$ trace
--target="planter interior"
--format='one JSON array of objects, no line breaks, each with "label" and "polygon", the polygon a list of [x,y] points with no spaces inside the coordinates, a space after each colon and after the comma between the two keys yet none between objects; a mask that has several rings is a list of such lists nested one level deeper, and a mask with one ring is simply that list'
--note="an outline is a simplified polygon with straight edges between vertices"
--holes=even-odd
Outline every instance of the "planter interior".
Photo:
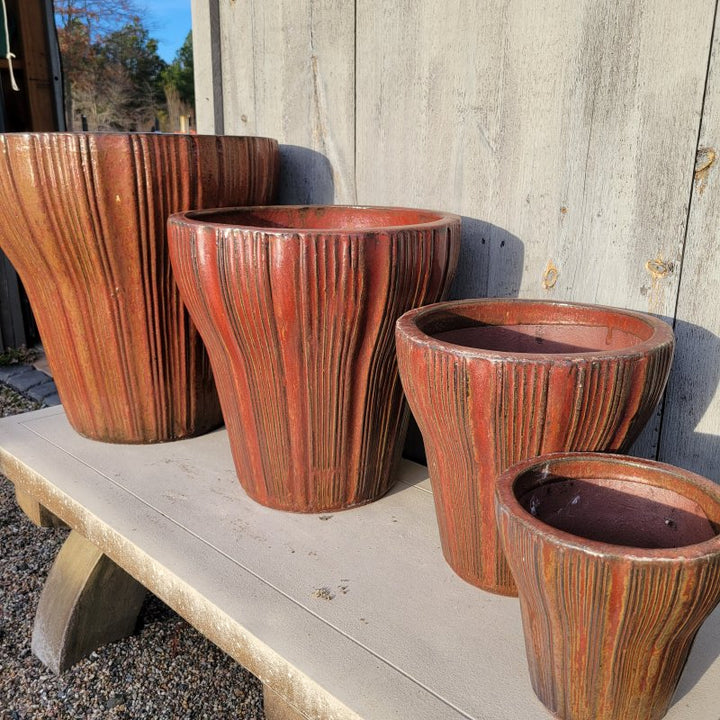
[{"label": "planter interior", "polygon": [[169,220],[170,250],[175,276],[186,304],[209,350],[240,483],[254,500],[274,508],[299,512],[326,512],[361,505],[382,496],[392,484],[408,418],[397,370],[393,332],[395,320],[412,307],[442,299],[452,281],[459,249],[460,217],[435,212],[402,208],[335,206],[273,206],[186,212]]},{"label": "planter interior", "polygon": [[444,217],[441,213],[405,208],[362,207],[348,206],[268,206],[247,208],[226,208],[185,213],[183,217],[205,224],[222,225],[252,229],[264,229],[285,232],[296,230],[339,232],[351,232],[369,230],[384,230],[442,222]]},{"label": "planter interior", "polygon": [[572,354],[614,352],[635,347],[649,340],[655,331],[653,325],[643,318],[609,308],[592,308],[588,306],[579,311],[577,306],[554,303],[540,303],[504,304],[500,301],[492,304],[458,306],[456,310],[444,310],[418,319],[418,328],[436,340],[482,351],[516,354]]},{"label": "planter interior", "polygon": [[[673,549],[704,542],[720,534],[720,506],[692,488],[689,496],[651,481],[657,476],[648,475],[645,482],[632,477],[604,477],[602,471],[603,465],[584,467],[565,462],[557,467],[557,476],[545,465],[542,470],[528,470],[516,478],[513,489],[520,506],[535,518],[551,527],[582,539],[622,546],[649,549]],[[591,476],[587,470],[597,469]]]}]

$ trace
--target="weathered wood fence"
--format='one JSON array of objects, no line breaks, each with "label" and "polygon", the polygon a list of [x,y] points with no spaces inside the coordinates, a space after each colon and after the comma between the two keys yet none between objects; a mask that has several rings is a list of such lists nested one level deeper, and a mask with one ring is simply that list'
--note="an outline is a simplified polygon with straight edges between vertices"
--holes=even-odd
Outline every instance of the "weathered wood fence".
[{"label": "weathered wood fence", "polygon": [[717,0],[554,0],[411,0],[192,0],[198,129],[202,132],[268,135],[283,143],[284,201],[409,205],[453,211],[464,215],[463,252],[453,295],[538,297],[607,304],[656,313],[674,323],[679,347],[665,401],[634,451],[687,467],[720,481],[720,237],[720,181],[716,151],[720,151],[720,26],[716,27]]}]

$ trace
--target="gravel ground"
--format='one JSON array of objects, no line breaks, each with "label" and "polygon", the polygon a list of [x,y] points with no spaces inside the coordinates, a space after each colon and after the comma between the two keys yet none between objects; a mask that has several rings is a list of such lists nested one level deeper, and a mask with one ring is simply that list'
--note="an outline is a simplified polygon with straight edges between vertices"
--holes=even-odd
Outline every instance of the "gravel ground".
[{"label": "gravel ground", "polygon": [[8,416],[41,408],[40,404],[24,397],[7,386],[0,382],[0,417]]},{"label": "gravel ground", "polygon": [[[0,474],[0,720],[71,719],[152,719],[263,720],[262,691],[260,682],[214,646],[158,599],[149,594],[140,616],[136,635],[102,648],[60,676],[51,673],[31,654],[30,643],[34,614],[45,577],[68,531],[35,527],[15,505],[13,485]],[[0,383],[0,416],[36,409],[38,405]]]}]

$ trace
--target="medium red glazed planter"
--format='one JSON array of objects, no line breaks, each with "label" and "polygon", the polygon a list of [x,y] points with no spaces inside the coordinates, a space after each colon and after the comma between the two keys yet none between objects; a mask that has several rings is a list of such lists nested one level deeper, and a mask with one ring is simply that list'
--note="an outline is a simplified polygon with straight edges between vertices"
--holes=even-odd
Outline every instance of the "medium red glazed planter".
[{"label": "medium red glazed planter", "polygon": [[265,505],[289,511],[318,512],[342,509],[373,501],[390,489],[408,419],[397,371],[393,331],[395,320],[408,309],[443,297],[454,275],[459,248],[460,220],[457,216],[415,209],[329,206],[289,206],[224,209],[175,215],[169,221],[170,255],[181,294],[208,348],[240,483],[252,498]]},{"label": "medium red glazed planter", "polygon": [[171,213],[191,208],[270,201],[277,187],[278,142],[263,138],[149,134],[41,133],[0,135],[0,245],[18,272],[28,294],[63,406],[73,427],[85,437],[111,442],[144,443],[172,440],[205,432],[222,422],[208,358],[173,283],[166,247],[166,219]]},{"label": "medium red glazed planter", "polygon": [[614,455],[558,453],[528,460],[506,471],[496,482],[497,519],[505,552],[518,585],[529,670],[535,692],[550,712],[565,720],[657,720],[666,714],[698,629],[720,600],[720,486],[692,473],[656,462]]},{"label": "medium red glazed planter", "polygon": [[619,309],[579,304],[507,299],[483,299],[441,303],[409,312],[398,321],[396,334],[399,368],[406,397],[424,438],[443,552],[453,570],[470,583],[499,594],[512,595],[518,592],[502,553],[494,517],[493,496],[495,479],[508,467],[524,459],[553,451],[626,451],[653,412],[666,383],[674,347],[673,331],[666,323],[651,316]]}]

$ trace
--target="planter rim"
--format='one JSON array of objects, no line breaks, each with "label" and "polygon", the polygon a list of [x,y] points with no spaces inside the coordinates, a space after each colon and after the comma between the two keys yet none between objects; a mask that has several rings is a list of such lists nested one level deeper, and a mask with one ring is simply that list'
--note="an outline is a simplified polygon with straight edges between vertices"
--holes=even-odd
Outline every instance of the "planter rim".
[{"label": "planter rim", "polygon": [[[593,475],[608,478],[608,470],[615,466],[630,470],[634,467],[649,471],[654,479],[671,478],[679,481],[684,485],[693,485],[720,506],[720,485],[700,475],[668,464],[642,458],[616,454],[591,452],[557,452],[534,457],[520,462],[509,468],[498,477],[495,487],[495,505],[498,510],[503,510],[515,516],[516,520],[535,536],[542,536],[544,541],[559,548],[622,560],[631,560],[635,562],[680,561],[698,560],[720,554],[720,533],[709,539],[699,543],[666,548],[644,548],[614,544],[585,538],[556,528],[534,516],[521,505],[515,494],[515,485],[519,476],[526,472],[554,465],[556,469],[564,463],[583,461],[597,465],[600,472]],[[656,483],[642,477],[637,477],[637,483],[659,487],[670,487],[662,482]],[[683,494],[681,489],[671,486],[673,491]]]},{"label": "planter rim", "polygon": [[276,139],[262,136],[246,135],[220,135],[209,133],[175,133],[140,131],[142,132],[118,131],[41,131],[35,132],[25,131],[17,132],[0,132],[0,138],[5,139],[13,138],[76,137],[88,136],[94,139],[102,138],[133,137],[184,138],[188,139],[199,138],[217,138],[266,140],[278,143]]},{"label": "planter rim", "polygon": [[[350,234],[354,233],[369,234],[415,229],[428,229],[445,226],[449,224],[461,223],[461,217],[453,213],[403,206],[344,205],[340,204],[311,204],[279,205],[274,205],[225,207],[203,210],[193,210],[172,214],[167,223],[199,229],[244,229],[263,232],[268,235],[316,235],[324,233],[341,233]],[[328,208],[342,210],[388,212],[413,212],[433,217],[426,222],[418,222],[393,225],[389,224],[352,229],[328,226],[308,228],[292,227],[266,227],[258,225],[213,221],[211,216],[239,212],[257,212],[271,210],[291,211],[309,209],[310,208]]]},{"label": "planter rim", "polygon": [[[473,359],[522,362],[546,362],[612,358],[625,358],[638,357],[659,346],[674,343],[674,334],[669,324],[653,315],[617,307],[576,302],[510,298],[478,298],[438,302],[408,311],[396,321],[397,333],[416,345],[422,346],[427,350],[433,350]],[[549,308],[597,312],[607,312],[634,319],[649,326],[652,332],[649,338],[623,349],[576,351],[572,352],[527,352],[492,350],[456,344],[429,335],[419,328],[418,322],[435,314],[459,309],[494,304],[504,304],[516,307],[545,306]],[[548,321],[547,325],[562,324]]]}]

